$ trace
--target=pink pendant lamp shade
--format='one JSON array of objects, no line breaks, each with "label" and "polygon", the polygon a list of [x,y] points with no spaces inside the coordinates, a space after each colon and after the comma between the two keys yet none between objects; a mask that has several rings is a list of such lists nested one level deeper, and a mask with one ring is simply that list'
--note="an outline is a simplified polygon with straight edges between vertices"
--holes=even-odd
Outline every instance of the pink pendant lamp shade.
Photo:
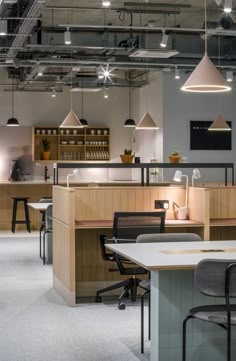
[{"label": "pink pendant lamp shade", "polygon": [[230,127],[223,118],[221,114],[218,114],[216,118],[213,122],[208,129],[210,131],[231,131],[231,129]]},{"label": "pink pendant lamp shade", "polygon": [[205,55],[182,87],[181,90],[185,91],[194,92],[222,92],[231,90],[231,88],[225,80],[212,62],[208,56],[206,52]]}]

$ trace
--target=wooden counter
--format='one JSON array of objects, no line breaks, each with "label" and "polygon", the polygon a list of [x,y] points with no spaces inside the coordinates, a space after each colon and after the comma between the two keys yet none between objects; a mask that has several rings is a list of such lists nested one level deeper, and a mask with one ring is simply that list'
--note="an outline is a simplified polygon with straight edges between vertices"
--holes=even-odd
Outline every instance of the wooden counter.
[{"label": "wooden counter", "polygon": [[[0,230],[11,230],[11,225],[13,202],[12,197],[19,196],[25,197],[29,197],[29,202],[38,202],[43,196],[47,197],[52,196],[52,184],[47,183],[29,182],[1,182],[0,185]],[[38,230],[40,226],[41,216],[39,212],[29,208],[30,217],[31,225],[31,230]],[[23,219],[24,215],[23,206],[19,203],[17,214],[18,219]],[[24,230],[26,229],[25,225],[16,224],[16,232],[21,229]]]}]

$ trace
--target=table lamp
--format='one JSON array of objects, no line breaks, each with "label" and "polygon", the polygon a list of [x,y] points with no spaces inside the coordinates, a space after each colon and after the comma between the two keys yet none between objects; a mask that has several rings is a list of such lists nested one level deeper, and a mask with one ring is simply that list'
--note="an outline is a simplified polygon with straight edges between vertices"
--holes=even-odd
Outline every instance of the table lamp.
[{"label": "table lamp", "polygon": [[195,168],[194,170],[193,168],[192,181],[192,187],[194,187],[194,180],[196,179],[200,179],[201,178],[201,174],[199,169]]},{"label": "table lamp", "polygon": [[67,175],[67,187],[69,187],[69,178],[72,176],[78,176],[80,174],[79,169],[75,169],[74,168],[73,173]]},{"label": "table lamp", "polygon": [[173,180],[177,182],[181,182],[182,178],[185,177],[186,177],[186,185],[185,202],[185,206],[178,209],[179,215],[179,219],[187,219],[188,217],[188,185],[189,181],[188,180],[188,175],[183,174],[181,170],[177,170],[175,173]]}]

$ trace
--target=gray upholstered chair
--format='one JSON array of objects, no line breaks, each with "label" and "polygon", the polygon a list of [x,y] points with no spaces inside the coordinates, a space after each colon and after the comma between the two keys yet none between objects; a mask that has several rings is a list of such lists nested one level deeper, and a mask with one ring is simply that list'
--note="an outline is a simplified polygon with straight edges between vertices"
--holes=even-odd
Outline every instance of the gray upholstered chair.
[{"label": "gray upholstered chair", "polygon": [[186,329],[187,321],[194,318],[216,324],[224,328],[227,332],[227,361],[231,361],[231,326],[236,324],[236,304],[231,304],[230,297],[236,297],[236,259],[232,260],[218,259],[206,259],[199,262],[195,271],[195,283],[201,293],[207,296],[218,297],[223,297],[225,301],[224,304],[204,305],[195,307],[189,310],[187,317],[183,320],[183,338],[182,357],[182,361],[186,361]]},{"label": "gray upholstered chair", "polygon": [[[136,242],[139,243],[144,243],[165,242],[188,242],[201,241],[201,237],[197,234],[193,233],[157,233],[153,234],[142,234],[137,237]],[[149,328],[149,340],[150,338],[150,280],[144,280],[140,282],[139,286],[145,290],[145,292],[142,296],[141,299],[141,353],[145,352],[144,351],[144,299],[146,295],[149,295],[149,305],[148,310]]]}]

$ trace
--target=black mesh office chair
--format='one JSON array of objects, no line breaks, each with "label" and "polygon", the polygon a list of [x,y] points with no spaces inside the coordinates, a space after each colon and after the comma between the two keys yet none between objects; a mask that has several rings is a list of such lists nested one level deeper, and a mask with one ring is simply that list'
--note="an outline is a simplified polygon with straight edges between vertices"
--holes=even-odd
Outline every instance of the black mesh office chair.
[{"label": "black mesh office chair", "polygon": [[[142,234],[137,237],[136,242],[139,243],[145,243],[166,242],[188,242],[201,241],[201,237],[197,234],[193,233],[165,233],[161,234]],[[148,337],[150,340],[150,280],[144,280],[140,282],[139,286],[145,290],[145,291],[141,298],[141,353],[144,353],[144,299],[147,294],[149,296],[148,311]]]},{"label": "black mesh office chair", "polygon": [[[44,231],[45,227],[45,212],[47,212],[43,210],[39,212],[43,215],[42,216],[41,223],[39,231],[40,234],[39,239],[39,255],[41,259],[43,259],[42,254],[42,232]],[[52,197],[42,197],[39,201],[39,203],[52,203]]]},{"label": "black mesh office chair", "polygon": [[192,308],[183,322],[183,334],[182,357],[182,361],[186,361],[186,329],[187,321],[194,318],[214,323],[224,328],[227,332],[227,361],[231,361],[231,326],[236,325],[236,304],[231,304],[230,297],[236,297],[236,260],[214,259],[206,259],[199,262],[195,271],[195,283],[201,293],[208,296],[217,297],[224,297],[225,302],[224,304],[208,305],[204,305]]},{"label": "black mesh office chair", "polygon": [[[119,271],[121,275],[130,276],[129,278],[110,286],[102,289],[96,292],[96,302],[101,302],[101,298],[100,294],[123,287],[125,287],[118,300],[118,309],[125,309],[125,305],[122,301],[124,297],[128,296],[130,291],[132,302],[136,301],[137,288],[141,280],[135,276],[146,274],[146,270],[134,264],[128,260],[118,255],[107,251],[105,247],[105,243],[125,243],[136,242],[137,235],[144,233],[160,233],[164,232],[165,222],[165,212],[114,212],[113,229],[112,238],[108,238],[104,235],[100,236],[100,241],[102,256],[105,261],[116,262]],[[109,271],[114,271],[114,269],[109,269]]]}]

